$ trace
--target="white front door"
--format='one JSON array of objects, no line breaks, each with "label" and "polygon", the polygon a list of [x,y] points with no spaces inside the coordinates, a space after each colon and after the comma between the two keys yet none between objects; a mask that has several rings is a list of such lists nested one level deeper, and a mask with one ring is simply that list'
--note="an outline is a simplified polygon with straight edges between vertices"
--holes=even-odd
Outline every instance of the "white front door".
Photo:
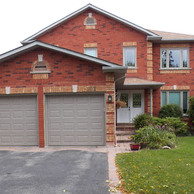
[{"label": "white front door", "polygon": [[126,103],[126,107],[124,107],[117,109],[117,123],[130,123],[130,114],[129,99],[129,93],[128,91],[126,92],[122,92],[118,95],[120,95],[119,99],[120,98],[119,100],[124,102]]},{"label": "white front door", "polygon": [[119,94],[119,100],[121,101],[125,101],[126,103],[126,107],[124,107],[117,109],[117,123],[132,123],[134,118],[139,114],[144,113],[144,91],[142,90],[132,90],[130,91],[120,91]]}]

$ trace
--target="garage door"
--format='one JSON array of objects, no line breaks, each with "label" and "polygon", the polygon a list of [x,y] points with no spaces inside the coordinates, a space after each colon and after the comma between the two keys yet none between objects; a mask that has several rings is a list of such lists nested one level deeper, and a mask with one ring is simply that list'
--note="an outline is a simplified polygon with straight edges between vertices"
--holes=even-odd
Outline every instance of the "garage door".
[{"label": "garage door", "polygon": [[46,109],[47,115],[47,144],[50,145],[105,145],[105,125],[104,102],[104,95],[67,95],[65,96],[47,96],[47,111]]},{"label": "garage door", "polygon": [[38,145],[38,137],[37,106],[37,100],[36,96],[14,96],[10,97],[0,97],[0,145]]}]

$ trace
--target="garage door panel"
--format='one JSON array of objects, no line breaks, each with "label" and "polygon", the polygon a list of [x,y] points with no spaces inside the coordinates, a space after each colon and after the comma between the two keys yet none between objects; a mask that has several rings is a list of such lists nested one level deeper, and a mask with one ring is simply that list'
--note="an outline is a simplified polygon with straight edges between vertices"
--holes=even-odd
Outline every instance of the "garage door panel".
[{"label": "garage door panel", "polygon": [[[82,117],[87,117],[88,119],[89,113],[89,112],[86,108],[85,110],[83,109],[79,110],[77,110],[76,113],[77,116]],[[79,108],[79,107],[78,106],[78,108]]]},{"label": "garage door panel", "polygon": [[66,117],[73,117],[74,115],[74,110],[70,109],[65,109],[63,112],[63,116]]},{"label": "garage door panel", "polygon": [[38,145],[38,129],[37,108],[37,100],[36,96],[8,96],[4,97],[0,97],[0,145]]},{"label": "garage door panel", "polygon": [[[104,145],[105,141],[105,130],[104,99],[104,95],[67,95],[65,96],[47,96],[46,100],[47,108],[47,135],[48,145]],[[58,117],[51,112],[56,111],[61,115],[57,114]],[[53,135],[54,130],[56,132],[58,131],[58,137],[55,132]],[[54,122],[55,124],[57,119],[57,125],[51,123]]]},{"label": "garage door panel", "polygon": [[88,123],[86,122],[82,122],[84,123],[77,123],[78,127],[78,129],[87,129],[88,127]]}]

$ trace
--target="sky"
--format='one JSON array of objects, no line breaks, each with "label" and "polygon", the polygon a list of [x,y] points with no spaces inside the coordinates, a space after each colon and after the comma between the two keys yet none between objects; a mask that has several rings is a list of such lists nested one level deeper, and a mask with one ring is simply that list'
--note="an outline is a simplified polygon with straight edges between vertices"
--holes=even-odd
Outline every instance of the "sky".
[{"label": "sky", "polygon": [[193,22],[194,16],[193,12],[194,0],[124,0],[0,0],[0,21],[1,25],[0,30],[0,54],[21,46],[21,41],[34,34],[49,25],[90,3],[98,7],[147,29],[158,30],[170,32],[174,32],[194,35],[194,27]]}]

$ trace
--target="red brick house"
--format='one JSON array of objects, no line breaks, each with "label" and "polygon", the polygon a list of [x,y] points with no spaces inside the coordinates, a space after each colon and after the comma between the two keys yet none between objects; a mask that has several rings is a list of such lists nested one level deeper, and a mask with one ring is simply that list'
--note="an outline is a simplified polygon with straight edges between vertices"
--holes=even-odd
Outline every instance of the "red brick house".
[{"label": "red brick house", "polygon": [[[188,107],[188,96],[193,95],[193,86],[194,46],[194,36],[148,30],[94,6],[89,4],[82,8],[54,23],[21,42],[24,45],[1,55],[0,57],[0,145],[36,145],[40,147],[55,145],[104,145],[108,142],[115,142],[115,129],[117,123],[131,123],[136,115],[145,112],[157,116],[159,110],[162,105],[170,103],[178,103],[185,114]],[[127,107],[116,109],[116,100],[127,101]]]}]

